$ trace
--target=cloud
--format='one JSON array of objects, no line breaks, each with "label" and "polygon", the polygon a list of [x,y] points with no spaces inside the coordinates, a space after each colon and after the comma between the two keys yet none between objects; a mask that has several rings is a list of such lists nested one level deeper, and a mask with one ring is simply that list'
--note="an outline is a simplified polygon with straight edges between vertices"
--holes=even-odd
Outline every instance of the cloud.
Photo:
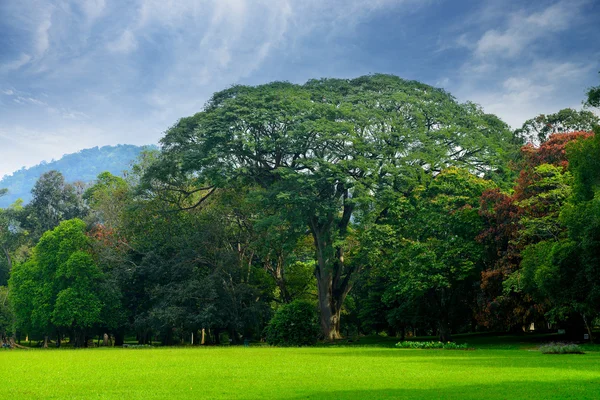
[{"label": "cloud", "polygon": [[521,12],[511,15],[505,29],[493,29],[486,31],[476,43],[474,53],[477,58],[495,57],[512,58],[518,56],[538,39],[545,37],[550,33],[559,32],[568,28],[573,20],[578,17],[579,8],[577,2],[563,0],[548,7],[541,11],[528,14]]},{"label": "cloud", "polygon": [[[20,36],[12,51],[13,57],[0,66],[0,80],[10,77],[12,95],[0,111],[0,121],[6,135],[18,135],[20,139],[4,146],[17,154],[8,165],[3,154],[3,168],[13,169],[23,164],[35,164],[42,158],[56,157],[63,153],[90,145],[128,142],[139,144],[157,142],[163,131],[181,117],[199,111],[212,93],[251,77],[259,70],[266,71],[279,65],[282,57],[299,57],[310,52],[303,42],[316,36],[321,43],[335,40],[336,36],[352,34],[361,22],[384,10],[399,8],[411,12],[419,2],[415,0],[329,0],[131,0],[127,2],[98,0],[58,0],[51,2],[36,0],[6,0],[0,3],[0,18],[9,28],[9,32],[18,32]],[[44,147],[48,154],[41,157]],[[267,73],[269,80],[277,79]]]},{"label": "cloud", "polygon": [[[520,9],[509,8],[509,13],[493,6],[494,24],[490,18],[490,10],[485,7],[477,14],[486,28],[477,33],[475,29],[459,33],[454,40],[456,46],[468,50],[468,56],[458,71],[458,76],[452,89],[462,100],[470,99],[482,105],[486,111],[499,115],[514,128],[519,127],[524,121],[541,113],[552,113],[566,107],[579,107],[583,96],[583,84],[597,66],[597,62],[573,61],[590,59],[589,54],[585,58],[577,57],[561,61],[547,55],[548,48],[561,49],[559,32],[562,36],[573,26],[583,25],[586,1],[571,1],[564,0],[536,9],[527,8],[522,4]],[[580,95],[572,91],[574,87],[582,87]]]},{"label": "cloud", "polygon": [[137,48],[137,41],[133,33],[128,29],[126,29],[117,40],[107,43],[107,49],[112,52],[125,53],[129,53]]},{"label": "cloud", "polygon": [[0,73],[4,72],[8,72],[19,69],[25,65],[30,61],[32,57],[30,55],[22,53],[18,58],[12,61],[2,64],[0,64]]},{"label": "cloud", "polygon": [[535,61],[532,65],[524,65],[511,71],[510,75],[500,81],[499,87],[485,90],[475,89],[471,87],[459,91],[460,95],[483,105],[486,111],[502,116],[505,121],[514,128],[520,127],[523,122],[542,113],[548,114],[556,112],[563,108],[581,108],[581,100],[584,94],[578,95],[568,91],[570,87],[576,86],[581,80],[593,73],[596,65],[592,63],[552,62],[545,60]]},{"label": "cloud", "polygon": [[[25,142],[5,144],[1,151],[18,153],[11,163],[1,166],[11,170],[25,163],[31,164],[74,150],[87,146],[122,143],[146,144],[156,142],[164,130],[182,117],[199,111],[214,92],[238,83],[253,84],[276,80],[304,81],[309,78],[325,76],[347,76],[379,71],[403,74],[408,66],[418,72],[407,78],[424,80],[446,88],[463,100],[474,100],[516,125],[525,113],[527,118],[552,106],[575,101],[562,95],[562,91],[573,92],[582,82],[579,74],[590,74],[591,54],[584,58],[545,59],[541,50],[554,46],[553,40],[570,32],[569,26],[581,26],[582,2],[561,1],[545,6],[495,1],[478,12],[464,12],[453,20],[460,21],[446,36],[440,27],[451,17],[424,8],[440,0],[133,0],[121,1],[91,0],[0,0],[0,33],[12,38],[1,56],[0,127],[14,135],[22,133],[36,150],[28,153]],[[410,54],[400,54],[408,48],[384,39],[397,30],[406,30],[405,41],[417,40]],[[413,14],[420,23],[429,22],[427,38],[409,36],[414,27]],[[436,53],[425,43],[431,36],[434,44],[438,29],[446,45]],[[386,57],[394,52],[399,58],[396,66]],[[44,146],[50,154],[40,158]],[[554,101],[561,94],[563,103]]]},{"label": "cloud", "polygon": [[106,3],[105,0],[87,0],[76,3],[80,6],[88,20],[93,21],[99,17],[103,14],[106,7]]},{"label": "cloud", "polygon": [[36,31],[35,53],[38,58],[43,56],[46,52],[50,46],[49,31],[52,26],[51,18],[49,15],[38,27]]}]

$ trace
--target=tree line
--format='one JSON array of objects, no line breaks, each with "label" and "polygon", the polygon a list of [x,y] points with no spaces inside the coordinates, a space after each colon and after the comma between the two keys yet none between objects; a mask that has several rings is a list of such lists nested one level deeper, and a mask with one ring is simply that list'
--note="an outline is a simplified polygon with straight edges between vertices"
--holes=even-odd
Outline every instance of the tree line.
[{"label": "tree line", "polygon": [[[18,201],[0,212],[0,244],[4,252],[0,273],[0,328],[5,339],[31,337],[58,342],[68,337],[75,346],[85,346],[87,337],[109,333],[118,345],[133,334],[142,345],[158,339],[164,344],[257,340],[277,330],[270,322],[277,312],[300,310],[303,319],[313,309],[319,337],[328,341],[351,335],[385,332],[389,335],[437,335],[446,342],[453,333],[486,330],[505,331],[544,327],[563,328],[573,335],[591,334],[600,312],[600,206],[598,202],[600,146],[592,130],[599,120],[593,112],[568,109],[531,119],[516,131],[472,102],[460,103],[445,90],[387,75],[373,75],[352,79],[314,79],[302,85],[280,82],[257,86],[236,86],[214,94],[200,113],[180,120],[161,139],[161,150],[146,150],[124,178],[102,172],[91,186],[72,186],[56,171],[47,172],[35,183],[29,205]],[[595,87],[588,92],[588,107],[597,107]]]}]

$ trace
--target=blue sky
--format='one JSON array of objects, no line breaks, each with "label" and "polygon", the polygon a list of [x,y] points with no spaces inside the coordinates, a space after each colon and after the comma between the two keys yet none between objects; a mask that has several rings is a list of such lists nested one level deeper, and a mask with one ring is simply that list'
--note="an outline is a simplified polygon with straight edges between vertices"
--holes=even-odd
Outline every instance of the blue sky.
[{"label": "blue sky", "polygon": [[390,73],[447,89],[461,101],[474,101],[515,127],[539,113],[550,113],[566,107],[580,108],[586,87],[600,83],[600,2],[593,0],[525,1],[509,0],[196,0],[0,0],[0,175],[91,146],[122,143],[145,144],[156,143],[166,129],[180,118],[198,112],[212,93],[237,83],[258,84],[279,79],[300,83],[318,77],[353,77],[371,73]]}]

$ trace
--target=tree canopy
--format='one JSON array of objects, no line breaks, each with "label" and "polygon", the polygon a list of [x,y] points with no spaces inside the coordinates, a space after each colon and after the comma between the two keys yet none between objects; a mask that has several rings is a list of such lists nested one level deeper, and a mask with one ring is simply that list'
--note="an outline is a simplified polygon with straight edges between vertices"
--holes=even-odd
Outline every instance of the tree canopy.
[{"label": "tree canopy", "polygon": [[357,210],[366,213],[375,196],[386,191],[403,191],[451,165],[463,167],[475,173],[502,177],[505,158],[511,155],[514,139],[503,122],[471,103],[460,104],[444,90],[386,75],[372,75],[351,80],[327,79],[310,81],[303,85],[280,82],[254,87],[238,86],[215,94],[200,113],[181,120],[167,132],[162,141],[163,151],[159,162],[152,167],[145,180],[154,190],[173,193],[182,208],[199,206],[214,190],[252,184],[266,190],[262,206],[280,210],[281,217],[295,224],[302,224],[310,231],[316,247],[315,273],[320,301],[322,334],[330,339],[339,337],[340,309],[353,283],[353,275],[361,267],[347,264],[343,255],[351,221]]}]

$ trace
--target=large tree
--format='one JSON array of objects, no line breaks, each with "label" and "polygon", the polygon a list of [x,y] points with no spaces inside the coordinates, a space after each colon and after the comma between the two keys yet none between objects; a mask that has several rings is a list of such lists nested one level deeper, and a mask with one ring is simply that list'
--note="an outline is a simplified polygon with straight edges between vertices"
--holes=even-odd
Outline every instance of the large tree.
[{"label": "large tree", "polygon": [[[315,274],[318,292],[322,334],[327,339],[339,338],[340,312],[345,299],[361,266],[346,261],[347,237],[358,207],[372,203],[377,194],[387,190],[402,191],[425,175],[434,174],[453,164],[484,174],[501,173],[502,158],[511,147],[512,136],[505,124],[493,116],[485,114],[473,103],[460,104],[444,90],[386,75],[372,75],[350,80],[333,79],[313,80],[301,85],[278,82],[255,87],[236,86],[213,95],[202,112],[181,120],[167,132],[162,141],[163,152],[160,161],[153,166],[146,180],[156,191],[175,193],[183,208],[197,206],[218,189],[243,185],[257,185],[267,192],[258,206],[277,209],[283,218],[294,224],[302,223],[312,235],[315,248]],[[363,206],[361,212],[368,212],[369,206]]]}]

